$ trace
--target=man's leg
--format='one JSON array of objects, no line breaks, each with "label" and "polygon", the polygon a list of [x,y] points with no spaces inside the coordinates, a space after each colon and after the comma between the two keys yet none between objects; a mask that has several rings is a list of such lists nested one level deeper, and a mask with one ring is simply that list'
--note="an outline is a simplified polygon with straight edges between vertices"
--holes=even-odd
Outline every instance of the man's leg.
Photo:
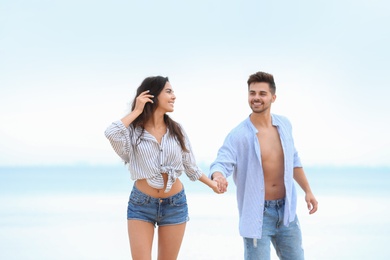
[{"label": "man's leg", "polygon": [[261,239],[244,238],[244,250],[245,260],[270,260],[270,248],[271,238],[274,237],[276,230],[276,225],[278,221],[278,213],[275,207],[265,207],[263,219],[262,231],[262,235]]},{"label": "man's leg", "polygon": [[[266,260],[270,259],[270,239],[268,239],[268,244],[267,246],[266,239],[263,237],[262,239],[244,238],[244,259],[247,260]],[[261,240],[261,243],[259,243],[260,241]]]},{"label": "man's leg", "polygon": [[277,230],[276,236],[271,240],[275,248],[277,254],[281,260],[304,260],[304,252],[302,246],[302,237],[298,219],[296,216],[294,221],[290,223],[288,227],[284,226],[281,222]]}]

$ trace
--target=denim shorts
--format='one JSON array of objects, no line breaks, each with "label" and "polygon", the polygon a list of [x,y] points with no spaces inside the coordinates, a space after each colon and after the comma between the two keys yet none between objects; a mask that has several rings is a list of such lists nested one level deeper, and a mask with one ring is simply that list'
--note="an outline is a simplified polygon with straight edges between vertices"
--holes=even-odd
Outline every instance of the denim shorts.
[{"label": "denim shorts", "polygon": [[187,202],[185,193],[184,188],[178,193],[170,197],[164,198],[155,198],[145,194],[136,188],[135,183],[134,185],[129,198],[127,213],[127,220],[139,220],[149,222],[156,226],[156,225],[160,226],[181,224],[189,221],[188,210]]}]

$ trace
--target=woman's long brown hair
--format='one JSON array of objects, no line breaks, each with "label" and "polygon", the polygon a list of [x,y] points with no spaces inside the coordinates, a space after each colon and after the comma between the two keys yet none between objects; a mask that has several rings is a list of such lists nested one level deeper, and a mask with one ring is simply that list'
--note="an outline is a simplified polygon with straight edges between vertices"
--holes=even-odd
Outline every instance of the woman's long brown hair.
[{"label": "woman's long brown hair", "polygon": [[[137,89],[136,95],[133,101],[131,110],[133,111],[135,109],[136,99],[142,92],[149,90],[149,94],[154,95],[153,103],[148,102],[145,104],[143,112],[130,124],[134,129],[137,127],[141,127],[142,131],[140,136],[138,136],[137,141],[137,145],[139,144],[140,138],[143,134],[145,129],[144,128],[145,123],[151,118],[154,112],[158,106],[158,100],[157,98],[165,86],[165,84],[169,81],[168,77],[157,76],[153,77],[149,77],[145,78],[141,84]],[[170,134],[173,135],[183,151],[188,152],[188,150],[185,144],[184,135],[178,123],[173,120],[166,114],[164,114],[164,121],[168,129]]]}]

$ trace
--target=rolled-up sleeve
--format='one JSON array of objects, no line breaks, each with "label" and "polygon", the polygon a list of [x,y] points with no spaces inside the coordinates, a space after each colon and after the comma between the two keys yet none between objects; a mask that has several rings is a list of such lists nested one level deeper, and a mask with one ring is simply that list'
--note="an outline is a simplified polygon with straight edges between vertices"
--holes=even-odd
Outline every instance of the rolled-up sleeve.
[{"label": "rolled-up sleeve", "polygon": [[128,163],[130,159],[129,156],[130,151],[131,147],[130,138],[130,134],[129,129],[124,126],[122,122],[122,121],[119,120],[114,122],[105,130],[105,134],[106,138],[110,141],[111,145],[116,153],[126,162]]},{"label": "rolled-up sleeve", "polygon": [[294,168],[298,168],[302,167],[302,164],[299,156],[297,151],[295,147],[294,148],[294,153],[293,166]]},{"label": "rolled-up sleeve", "polygon": [[235,146],[232,139],[233,139],[231,134],[229,134],[225,139],[225,140],[221,148],[219,149],[217,157],[215,161],[211,164],[210,169],[210,176],[209,176],[211,179],[211,175],[215,172],[219,172],[225,175],[225,177],[229,177],[233,172],[236,164],[236,153]]},{"label": "rolled-up sleeve", "polygon": [[195,181],[199,179],[202,175],[203,173],[199,167],[197,166],[195,157],[192,150],[191,144],[187,135],[183,129],[182,130],[185,140],[185,144],[188,151],[188,152],[183,151],[182,158],[183,162],[183,166],[186,174],[189,178],[191,181]]}]

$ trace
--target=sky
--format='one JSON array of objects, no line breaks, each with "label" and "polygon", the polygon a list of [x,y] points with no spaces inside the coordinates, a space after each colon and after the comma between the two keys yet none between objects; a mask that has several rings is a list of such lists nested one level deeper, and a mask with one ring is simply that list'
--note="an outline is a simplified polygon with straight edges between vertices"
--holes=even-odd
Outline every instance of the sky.
[{"label": "sky", "polygon": [[175,110],[170,116],[183,125],[189,137],[198,163],[212,163],[227,133],[251,113],[247,102],[247,80],[249,75],[261,70],[274,75],[277,88],[277,97],[271,112],[287,116],[293,125],[295,143],[304,165],[317,166],[390,166],[390,124],[389,120],[390,74],[390,17],[388,13],[390,5],[387,1],[229,1],[180,1],[174,0],[156,1],[36,0],[3,0],[0,4],[0,166],[71,165],[101,165],[120,164],[121,160],[113,151],[103,133],[110,123],[123,117],[128,111],[136,89],[145,77],[157,75],[168,76],[177,96]]}]

